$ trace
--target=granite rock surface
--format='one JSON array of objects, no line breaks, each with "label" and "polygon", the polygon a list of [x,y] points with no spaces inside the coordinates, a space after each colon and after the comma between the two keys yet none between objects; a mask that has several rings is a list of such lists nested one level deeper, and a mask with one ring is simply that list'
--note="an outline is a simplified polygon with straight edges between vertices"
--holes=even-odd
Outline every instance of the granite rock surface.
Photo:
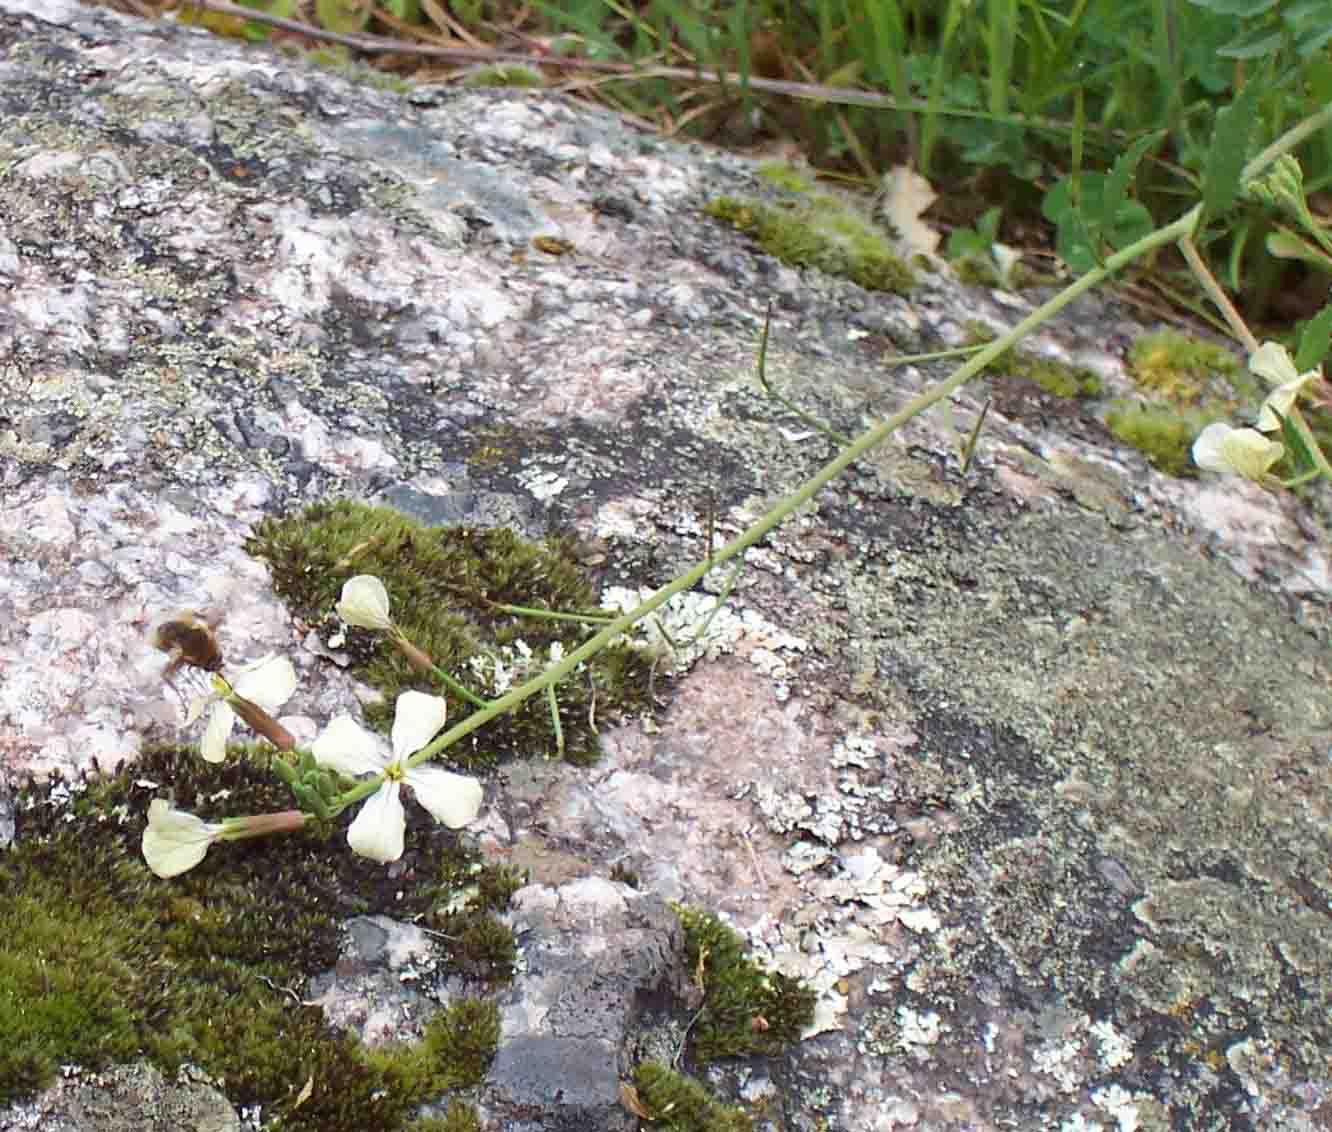
[{"label": "granite rock surface", "polygon": [[[528,944],[550,971],[510,1005],[497,1069],[543,1127],[538,1099],[554,1073],[574,1076],[598,1127],[621,1127],[605,1035],[579,1031],[573,1000],[632,1028],[635,998],[667,977],[671,929],[640,900],[683,900],[722,912],[768,961],[821,990],[816,1032],[781,1061],[722,1066],[708,1082],[779,1129],[1309,1130],[1332,1128],[1332,849],[1327,524],[1315,509],[1232,482],[1167,479],[1113,440],[1088,407],[1009,388],[967,478],[958,471],[954,425],[937,413],[915,420],[752,551],[710,636],[663,686],[664,716],[605,730],[603,760],[586,771],[538,761],[502,767],[476,839],[486,852],[533,871],[518,907],[541,926]],[[779,264],[701,212],[709,198],[771,192],[746,159],[651,138],[616,118],[550,95],[421,88],[399,94],[254,47],[53,1],[0,0],[0,778],[117,767],[179,724],[144,632],[163,609],[223,606],[223,637],[239,652],[291,654],[302,679],[284,720],[303,742],[333,713],[358,710],[357,688],[308,642],[241,543],[256,520],[342,495],[392,504],[428,522],[570,530],[605,549],[607,585],[652,589],[703,556],[708,534],[735,535],[832,456],[832,445],[756,387],[753,356],[765,308],[774,304],[769,374],[783,392],[845,433],[858,431],[948,371],[889,359],[962,341],[969,321],[1011,326],[1032,300],[967,290],[939,271],[904,298]],[[1144,328],[1096,295],[1037,336],[1042,356],[1092,368],[1111,391],[1129,391],[1122,350]],[[626,919],[607,935],[551,911],[583,900]],[[964,428],[992,390],[985,380],[956,398]],[[634,898],[604,880],[616,866],[640,878]]]}]

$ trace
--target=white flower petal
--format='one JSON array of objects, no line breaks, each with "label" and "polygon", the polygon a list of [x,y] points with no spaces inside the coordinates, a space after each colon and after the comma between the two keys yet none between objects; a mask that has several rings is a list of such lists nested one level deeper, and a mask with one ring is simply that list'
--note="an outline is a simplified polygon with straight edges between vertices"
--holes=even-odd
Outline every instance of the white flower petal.
[{"label": "white flower petal", "polygon": [[400,694],[396,703],[394,723],[392,729],[392,747],[395,760],[400,761],[424,747],[443,727],[446,719],[446,703],[444,699],[416,691],[408,691]]},{"label": "white flower petal", "polygon": [[1264,343],[1249,357],[1249,369],[1263,378],[1272,386],[1280,386],[1299,377],[1288,351],[1278,343],[1269,341]]},{"label": "white flower petal", "polygon": [[348,580],[342,588],[341,599],[336,605],[337,614],[347,623],[368,629],[387,630],[393,626],[389,616],[389,597],[381,579],[371,575],[359,575]]},{"label": "white flower petal", "polygon": [[1289,416],[1291,410],[1300,392],[1305,386],[1319,377],[1318,371],[1312,371],[1279,386],[1270,393],[1263,403],[1256,426],[1260,430],[1266,432],[1278,431],[1282,428],[1281,419]]},{"label": "white flower petal", "polygon": [[1192,450],[1194,462],[1202,469],[1238,474],[1254,480],[1260,480],[1268,470],[1285,453],[1281,443],[1270,440],[1254,429],[1246,428],[1236,429],[1220,421],[1206,427],[1195,440]]},{"label": "white flower petal", "polygon": [[419,767],[407,771],[404,778],[414,791],[417,799],[438,821],[452,829],[460,828],[473,820],[480,811],[483,798],[482,786],[477,779],[430,767]]},{"label": "white flower petal", "polygon": [[224,761],[226,754],[226,745],[236,722],[235,712],[224,702],[217,702],[212,706],[201,744],[201,754],[205,761],[216,764]]},{"label": "white flower petal", "polygon": [[252,701],[271,713],[287,701],[294,692],[297,682],[294,667],[289,659],[275,655],[271,655],[241,670],[232,684],[234,693]]},{"label": "white flower petal", "polygon": [[366,773],[381,773],[389,761],[378,739],[359,725],[350,716],[343,714],[332,720],[311,745],[311,752],[318,763],[351,777]]},{"label": "white flower petal", "polygon": [[405,817],[400,798],[400,783],[386,780],[380,788],[367,799],[348,830],[347,838],[350,848],[359,855],[384,863],[396,860],[402,855],[404,844]]},{"label": "white flower petal", "polygon": [[205,822],[192,814],[174,809],[164,799],[155,799],[149,805],[148,824],[142,836],[142,852],[151,870],[161,878],[171,877],[189,870],[203,859],[211,842],[221,834],[224,826]]}]

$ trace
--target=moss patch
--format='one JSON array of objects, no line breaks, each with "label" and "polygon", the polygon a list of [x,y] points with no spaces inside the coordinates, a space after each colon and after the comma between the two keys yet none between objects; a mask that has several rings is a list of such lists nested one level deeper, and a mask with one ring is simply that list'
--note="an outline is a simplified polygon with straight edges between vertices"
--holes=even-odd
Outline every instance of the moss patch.
[{"label": "moss patch", "polygon": [[637,1100],[653,1125],[674,1132],[750,1132],[753,1123],[740,1108],[725,1106],[716,1101],[701,1084],[656,1062],[648,1061],[636,1067],[634,1082]]},{"label": "moss patch", "polygon": [[462,86],[470,88],[543,88],[546,84],[541,72],[532,67],[520,64],[498,64],[480,67],[468,72],[461,81]]},{"label": "moss patch", "polygon": [[[1053,396],[1065,399],[1090,399],[1100,396],[1103,391],[1103,383],[1097,375],[1088,369],[1071,366],[1037,356],[1029,351],[1010,348],[989,364],[986,371],[991,375],[1031,382]],[[995,335],[986,327],[978,323],[968,325],[968,345],[983,345],[993,341]]]},{"label": "moss patch", "polygon": [[794,194],[802,194],[810,191],[813,185],[810,179],[792,166],[784,162],[766,162],[759,165],[757,169],[758,174],[774,186],[786,192]]},{"label": "moss patch", "polygon": [[702,995],[702,1002],[690,1031],[691,1049],[696,1060],[703,1064],[728,1056],[775,1055],[788,1044],[796,1041],[812,1021],[817,994],[801,981],[777,972],[769,972],[745,954],[744,940],[714,916],[691,907],[675,907],[685,933],[684,965]]},{"label": "moss patch", "polygon": [[[526,542],[509,530],[427,528],[393,510],[344,501],[313,506],[297,517],[263,520],[246,544],[248,552],[268,562],[275,588],[296,615],[335,631],[333,609],[345,580],[357,574],[376,574],[389,590],[393,621],[441,667],[485,699],[541,672],[555,643],[570,652],[587,638],[583,625],[504,612],[502,605],[517,605],[544,611],[605,613],[596,608],[596,594],[566,541]],[[614,718],[650,710],[651,659],[624,643],[604,650],[557,689],[566,760],[579,765],[595,761],[598,751],[595,726]],[[537,695],[450,750],[450,760],[467,768],[489,767],[506,758],[555,755],[557,747],[547,699]],[[435,680],[413,669],[384,635],[350,627],[345,645],[358,676],[384,694],[384,701],[365,710],[369,722],[387,733],[398,693],[410,689],[442,694]],[[450,695],[450,718],[455,722],[473,709]]]},{"label": "moss patch", "polygon": [[1129,369],[1139,387],[1177,408],[1197,407],[1206,398],[1215,399],[1221,393],[1220,402],[1231,408],[1235,396],[1244,402],[1255,403],[1261,399],[1262,392],[1256,379],[1243,368],[1233,353],[1217,345],[1168,330],[1143,336],[1134,343],[1128,354]]},{"label": "moss patch", "polygon": [[1211,418],[1197,412],[1180,411],[1172,408],[1117,402],[1107,412],[1106,427],[1121,441],[1141,451],[1158,470],[1177,477],[1196,474],[1191,455],[1192,442]]},{"label": "moss patch", "polygon": [[[139,841],[154,788],[143,783],[172,782],[176,804],[208,820],[285,808],[290,800],[261,755],[242,752],[220,766],[204,763],[193,750],[166,748],[146,752],[130,771],[71,790],[58,780],[20,792],[15,846],[0,857],[0,929],[7,942],[0,964],[0,1009],[8,1039],[0,1050],[0,1105],[45,1087],[65,1062],[95,1068],[145,1057],[169,1074],[188,1061],[208,1072],[235,1105],[260,1105],[277,1128],[327,1131],[404,1128],[421,1104],[484,1074],[499,1032],[494,1006],[477,1000],[458,1001],[430,1020],[423,1042],[370,1052],[327,1025],[320,1010],[292,1000],[309,978],[336,963],[342,918],[356,914],[424,915],[443,903],[482,917],[510,891],[515,878],[488,868],[458,847],[455,835],[409,809],[407,858],[414,863],[411,885],[350,854],[340,842],[348,817],[294,835],[214,845],[199,867],[167,883],[152,876],[141,859]],[[308,1081],[309,1097],[296,1101]]]},{"label": "moss patch", "polygon": [[705,206],[706,214],[754,237],[766,253],[794,267],[815,267],[827,273],[848,278],[868,290],[887,291],[905,295],[916,285],[916,276],[908,264],[892,252],[886,239],[873,224],[830,195],[817,195],[782,208],[725,197],[715,199]]}]

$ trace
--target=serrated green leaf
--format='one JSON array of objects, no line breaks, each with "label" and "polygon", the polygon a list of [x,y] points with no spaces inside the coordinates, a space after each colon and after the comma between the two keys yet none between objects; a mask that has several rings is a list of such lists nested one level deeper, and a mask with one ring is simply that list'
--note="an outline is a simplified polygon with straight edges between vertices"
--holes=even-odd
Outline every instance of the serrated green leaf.
[{"label": "serrated green leaf", "polygon": [[1304,373],[1322,364],[1327,357],[1332,344],[1332,304],[1325,307],[1305,323],[1301,331],[1295,365],[1297,372]]},{"label": "serrated green leaf", "polygon": [[1251,80],[1230,104],[1218,111],[1204,169],[1203,181],[1204,223],[1222,214],[1233,202],[1239,191],[1241,174],[1247,158],[1254,120],[1254,111],[1261,83]]},{"label": "serrated green leaf", "polygon": [[1141,137],[1115,160],[1103,184],[1101,194],[1099,223],[1102,228],[1118,227],[1117,219],[1124,205],[1129,202],[1128,191],[1139,163],[1147,150],[1159,140],[1162,135],[1159,131]]}]

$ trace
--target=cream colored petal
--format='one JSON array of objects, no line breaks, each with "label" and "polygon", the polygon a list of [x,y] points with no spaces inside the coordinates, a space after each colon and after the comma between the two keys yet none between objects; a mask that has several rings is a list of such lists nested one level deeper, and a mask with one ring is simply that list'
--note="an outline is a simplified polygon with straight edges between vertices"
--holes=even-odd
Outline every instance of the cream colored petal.
[{"label": "cream colored petal", "polygon": [[355,853],[381,863],[386,863],[401,858],[404,846],[405,817],[400,798],[400,784],[386,780],[381,787],[367,799],[349,828],[347,836],[348,844]]},{"label": "cream colored petal", "polygon": [[1264,343],[1249,357],[1249,369],[1260,376],[1272,386],[1280,386],[1299,377],[1287,349],[1278,343],[1269,341]]},{"label": "cream colored petal", "polygon": [[373,575],[359,575],[348,580],[341,589],[341,600],[335,605],[338,614],[346,623],[369,629],[386,630],[391,628],[389,596],[381,580]]},{"label": "cream colored petal", "polygon": [[416,691],[408,691],[400,694],[396,703],[394,723],[392,729],[392,747],[395,760],[400,761],[424,747],[443,727],[446,719],[446,703],[444,699]]},{"label": "cream colored petal", "polygon": [[359,725],[349,715],[340,715],[331,721],[311,745],[311,752],[318,763],[351,777],[366,773],[381,773],[389,761],[378,739]]},{"label": "cream colored petal", "polygon": [[415,793],[417,799],[437,821],[453,829],[461,828],[475,819],[482,805],[483,791],[478,779],[452,773],[435,767],[419,767],[406,771],[405,779]]},{"label": "cream colored petal", "polygon": [[178,875],[197,865],[204,857],[210,844],[222,831],[223,826],[205,822],[193,815],[172,808],[165,800],[155,799],[149,806],[148,823],[142,837],[142,851],[148,865],[155,874],[164,878]]},{"label": "cream colored petal", "polygon": [[201,744],[201,754],[205,761],[212,763],[221,763],[226,757],[226,746],[237,718],[233,710],[225,702],[217,702],[212,706]]},{"label": "cream colored petal", "polygon": [[294,667],[289,659],[274,654],[243,670],[232,683],[236,694],[252,701],[271,713],[287,701],[294,692],[297,682]]},{"label": "cream colored petal", "polygon": [[1315,370],[1279,386],[1271,392],[1265,400],[1260,411],[1256,427],[1263,432],[1279,431],[1282,427],[1281,419],[1288,416],[1301,390],[1319,376]]},{"label": "cream colored petal", "polygon": [[1193,447],[1193,459],[1199,467],[1210,470],[1239,474],[1258,481],[1284,453],[1283,445],[1269,439],[1256,430],[1247,428],[1236,429],[1219,422],[1206,427],[1195,441]]}]

